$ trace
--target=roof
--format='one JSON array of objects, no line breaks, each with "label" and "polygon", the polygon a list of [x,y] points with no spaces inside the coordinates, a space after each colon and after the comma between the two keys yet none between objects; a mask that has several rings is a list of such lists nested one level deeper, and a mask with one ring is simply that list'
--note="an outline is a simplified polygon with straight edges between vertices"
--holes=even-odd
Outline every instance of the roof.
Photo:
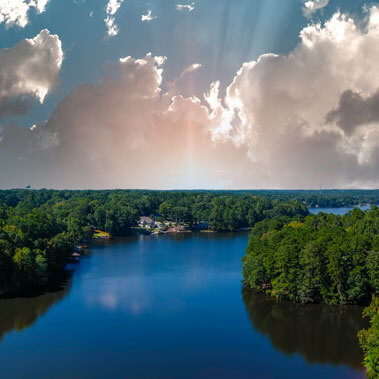
[{"label": "roof", "polygon": [[139,220],[141,223],[144,222],[150,224],[150,223],[154,223],[154,221],[150,218],[145,216],[141,216]]}]

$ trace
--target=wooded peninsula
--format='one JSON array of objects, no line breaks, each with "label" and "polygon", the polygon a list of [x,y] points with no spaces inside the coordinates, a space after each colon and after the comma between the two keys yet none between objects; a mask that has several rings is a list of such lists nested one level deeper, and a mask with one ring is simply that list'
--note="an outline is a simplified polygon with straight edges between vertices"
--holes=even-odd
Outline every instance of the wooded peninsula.
[{"label": "wooded peninsula", "polygon": [[298,215],[292,218],[285,216],[276,217],[258,222],[252,229],[246,255],[243,259],[243,274],[245,285],[275,297],[302,303],[353,304],[365,305],[372,301],[369,307],[365,310],[364,315],[370,318],[371,329],[360,331],[359,336],[361,345],[365,353],[365,363],[370,377],[376,378],[379,374],[379,295],[379,208],[373,205],[369,211],[363,211],[357,208],[342,216],[323,213],[308,216]]}]

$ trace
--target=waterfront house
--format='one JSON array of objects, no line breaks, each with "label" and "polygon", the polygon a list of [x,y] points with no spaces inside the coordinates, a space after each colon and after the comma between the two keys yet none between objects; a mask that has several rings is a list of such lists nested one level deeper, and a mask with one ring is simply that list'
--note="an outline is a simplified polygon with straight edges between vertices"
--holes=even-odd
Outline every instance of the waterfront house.
[{"label": "waterfront house", "polygon": [[155,225],[154,221],[150,218],[145,216],[141,216],[138,223],[140,227],[142,227],[153,228]]}]

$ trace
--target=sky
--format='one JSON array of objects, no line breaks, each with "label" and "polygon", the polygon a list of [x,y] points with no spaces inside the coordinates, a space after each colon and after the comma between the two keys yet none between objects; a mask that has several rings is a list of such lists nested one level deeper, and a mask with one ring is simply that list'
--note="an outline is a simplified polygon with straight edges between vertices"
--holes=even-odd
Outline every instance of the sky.
[{"label": "sky", "polygon": [[69,189],[136,188],[161,189],[254,189],[379,188],[379,2],[352,0],[212,0],[183,1],[155,0],[0,0],[0,188],[24,187]]}]

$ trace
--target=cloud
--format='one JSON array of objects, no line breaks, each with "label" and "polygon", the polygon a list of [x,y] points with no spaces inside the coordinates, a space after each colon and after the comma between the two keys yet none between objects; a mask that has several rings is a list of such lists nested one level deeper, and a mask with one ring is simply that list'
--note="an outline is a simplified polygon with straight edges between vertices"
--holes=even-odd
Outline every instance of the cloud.
[{"label": "cloud", "polygon": [[[32,130],[9,125],[1,131],[0,154],[0,186],[24,186],[24,181],[36,187],[41,186],[67,188],[142,187],[146,188],[163,187],[196,187],[208,180],[215,178],[210,185],[221,187],[229,183],[230,175],[226,180],[215,171],[220,168],[234,176],[238,174],[239,168],[234,168],[236,159],[241,169],[248,160],[245,150],[236,148],[231,140],[213,147],[208,109],[197,97],[185,98],[173,91],[161,92],[164,57],[157,57],[148,54],[143,58],[122,57],[110,76],[102,79],[99,85],[88,84],[77,87],[67,98],[60,103],[45,124],[33,126]],[[228,157],[229,162],[223,162],[223,157]]]},{"label": "cloud", "polygon": [[186,4],[188,5],[177,4],[176,7],[177,10],[182,12],[183,11],[192,12],[195,8],[195,3],[191,3],[190,5]]},{"label": "cloud", "polygon": [[[282,187],[317,187],[317,182],[326,187],[335,187],[359,185],[364,186],[378,186],[379,150],[378,125],[374,109],[379,81],[376,62],[379,58],[379,9],[373,6],[369,11],[367,25],[361,30],[351,19],[337,12],[327,23],[307,26],[300,33],[301,43],[287,56],[266,53],[256,61],[244,63],[228,88],[223,104],[218,97],[216,84],[208,97],[213,111],[213,118],[218,120],[218,126],[213,132],[215,140],[232,139],[237,146],[242,143],[247,144],[249,157],[262,167],[268,178],[267,186],[271,186],[275,183]],[[347,124],[341,113],[351,95],[347,91],[358,92],[367,100],[361,101],[355,96],[353,100],[356,114],[352,125]],[[372,123],[355,129],[363,121]]]},{"label": "cloud", "polygon": [[37,13],[43,13],[49,0],[2,0],[0,3],[0,23],[5,23],[6,28],[12,27],[16,25],[23,28],[27,25],[29,21],[28,16],[30,9],[34,8]]},{"label": "cloud", "polygon": [[[379,187],[379,124],[376,108],[379,84],[377,65],[379,58],[379,8],[373,7],[368,11],[366,25],[359,28],[351,19],[337,12],[326,24],[311,24],[301,31],[299,45],[287,55],[265,54],[255,61],[244,63],[227,88],[225,95],[221,96],[218,81],[212,84],[204,99],[182,96],[174,83],[164,92],[162,81],[163,69],[166,58],[147,55],[140,59],[129,57],[121,58],[109,76],[103,77],[98,84],[87,84],[79,86],[58,105],[46,123],[25,129],[9,124],[0,131],[0,182],[3,187],[22,186],[72,188],[318,188],[320,184],[325,188],[358,187]],[[351,107],[354,111],[354,118],[349,114]]]},{"label": "cloud", "polygon": [[312,1],[307,1],[304,3],[303,12],[304,16],[308,18],[311,18],[315,12],[327,6],[329,2],[329,0],[314,0]]},{"label": "cloud", "polygon": [[110,37],[118,35],[119,29],[115,22],[115,15],[119,9],[124,0],[109,0],[107,4],[106,11],[106,18],[104,19],[107,29],[107,35]]},{"label": "cloud", "polygon": [[157,18],[155,15],[153,18],[152,13],[152,11],[151,10],[147,10],[147,14],[144,15],[143,13],[141,16],[141,20],[142,22],[147,21],[147,22],[152,21],[152,20]]},{"label": "cloud", "polygon": [[31,39],[26,39],[21,41],[11,48],[0,49],[0,117],[5,115],[25,113],[33,101],[36,100],[42,103],[48,92],[52,90],[59,82],[59,73],[63,59],[63,55],[60,38],[56,35],[51,35],[47,28]]},{"label": "cloud", "polygon": [[180,75],[181,80],[186,74],[187,74],[197,70],[201,68],[202,66],[202,65],[198,63],[195,63],[185,68]]},{"label": "cloud", "polygon": [[339,102],[338,107],[327,114],[326,119],[327,122],[334,122],[348,135],[352,135],[359,126],[366,125],[379,122],[379,90],[369,96],[365,96],[357,92],[351,90],[347,90],[342,93]]}]

